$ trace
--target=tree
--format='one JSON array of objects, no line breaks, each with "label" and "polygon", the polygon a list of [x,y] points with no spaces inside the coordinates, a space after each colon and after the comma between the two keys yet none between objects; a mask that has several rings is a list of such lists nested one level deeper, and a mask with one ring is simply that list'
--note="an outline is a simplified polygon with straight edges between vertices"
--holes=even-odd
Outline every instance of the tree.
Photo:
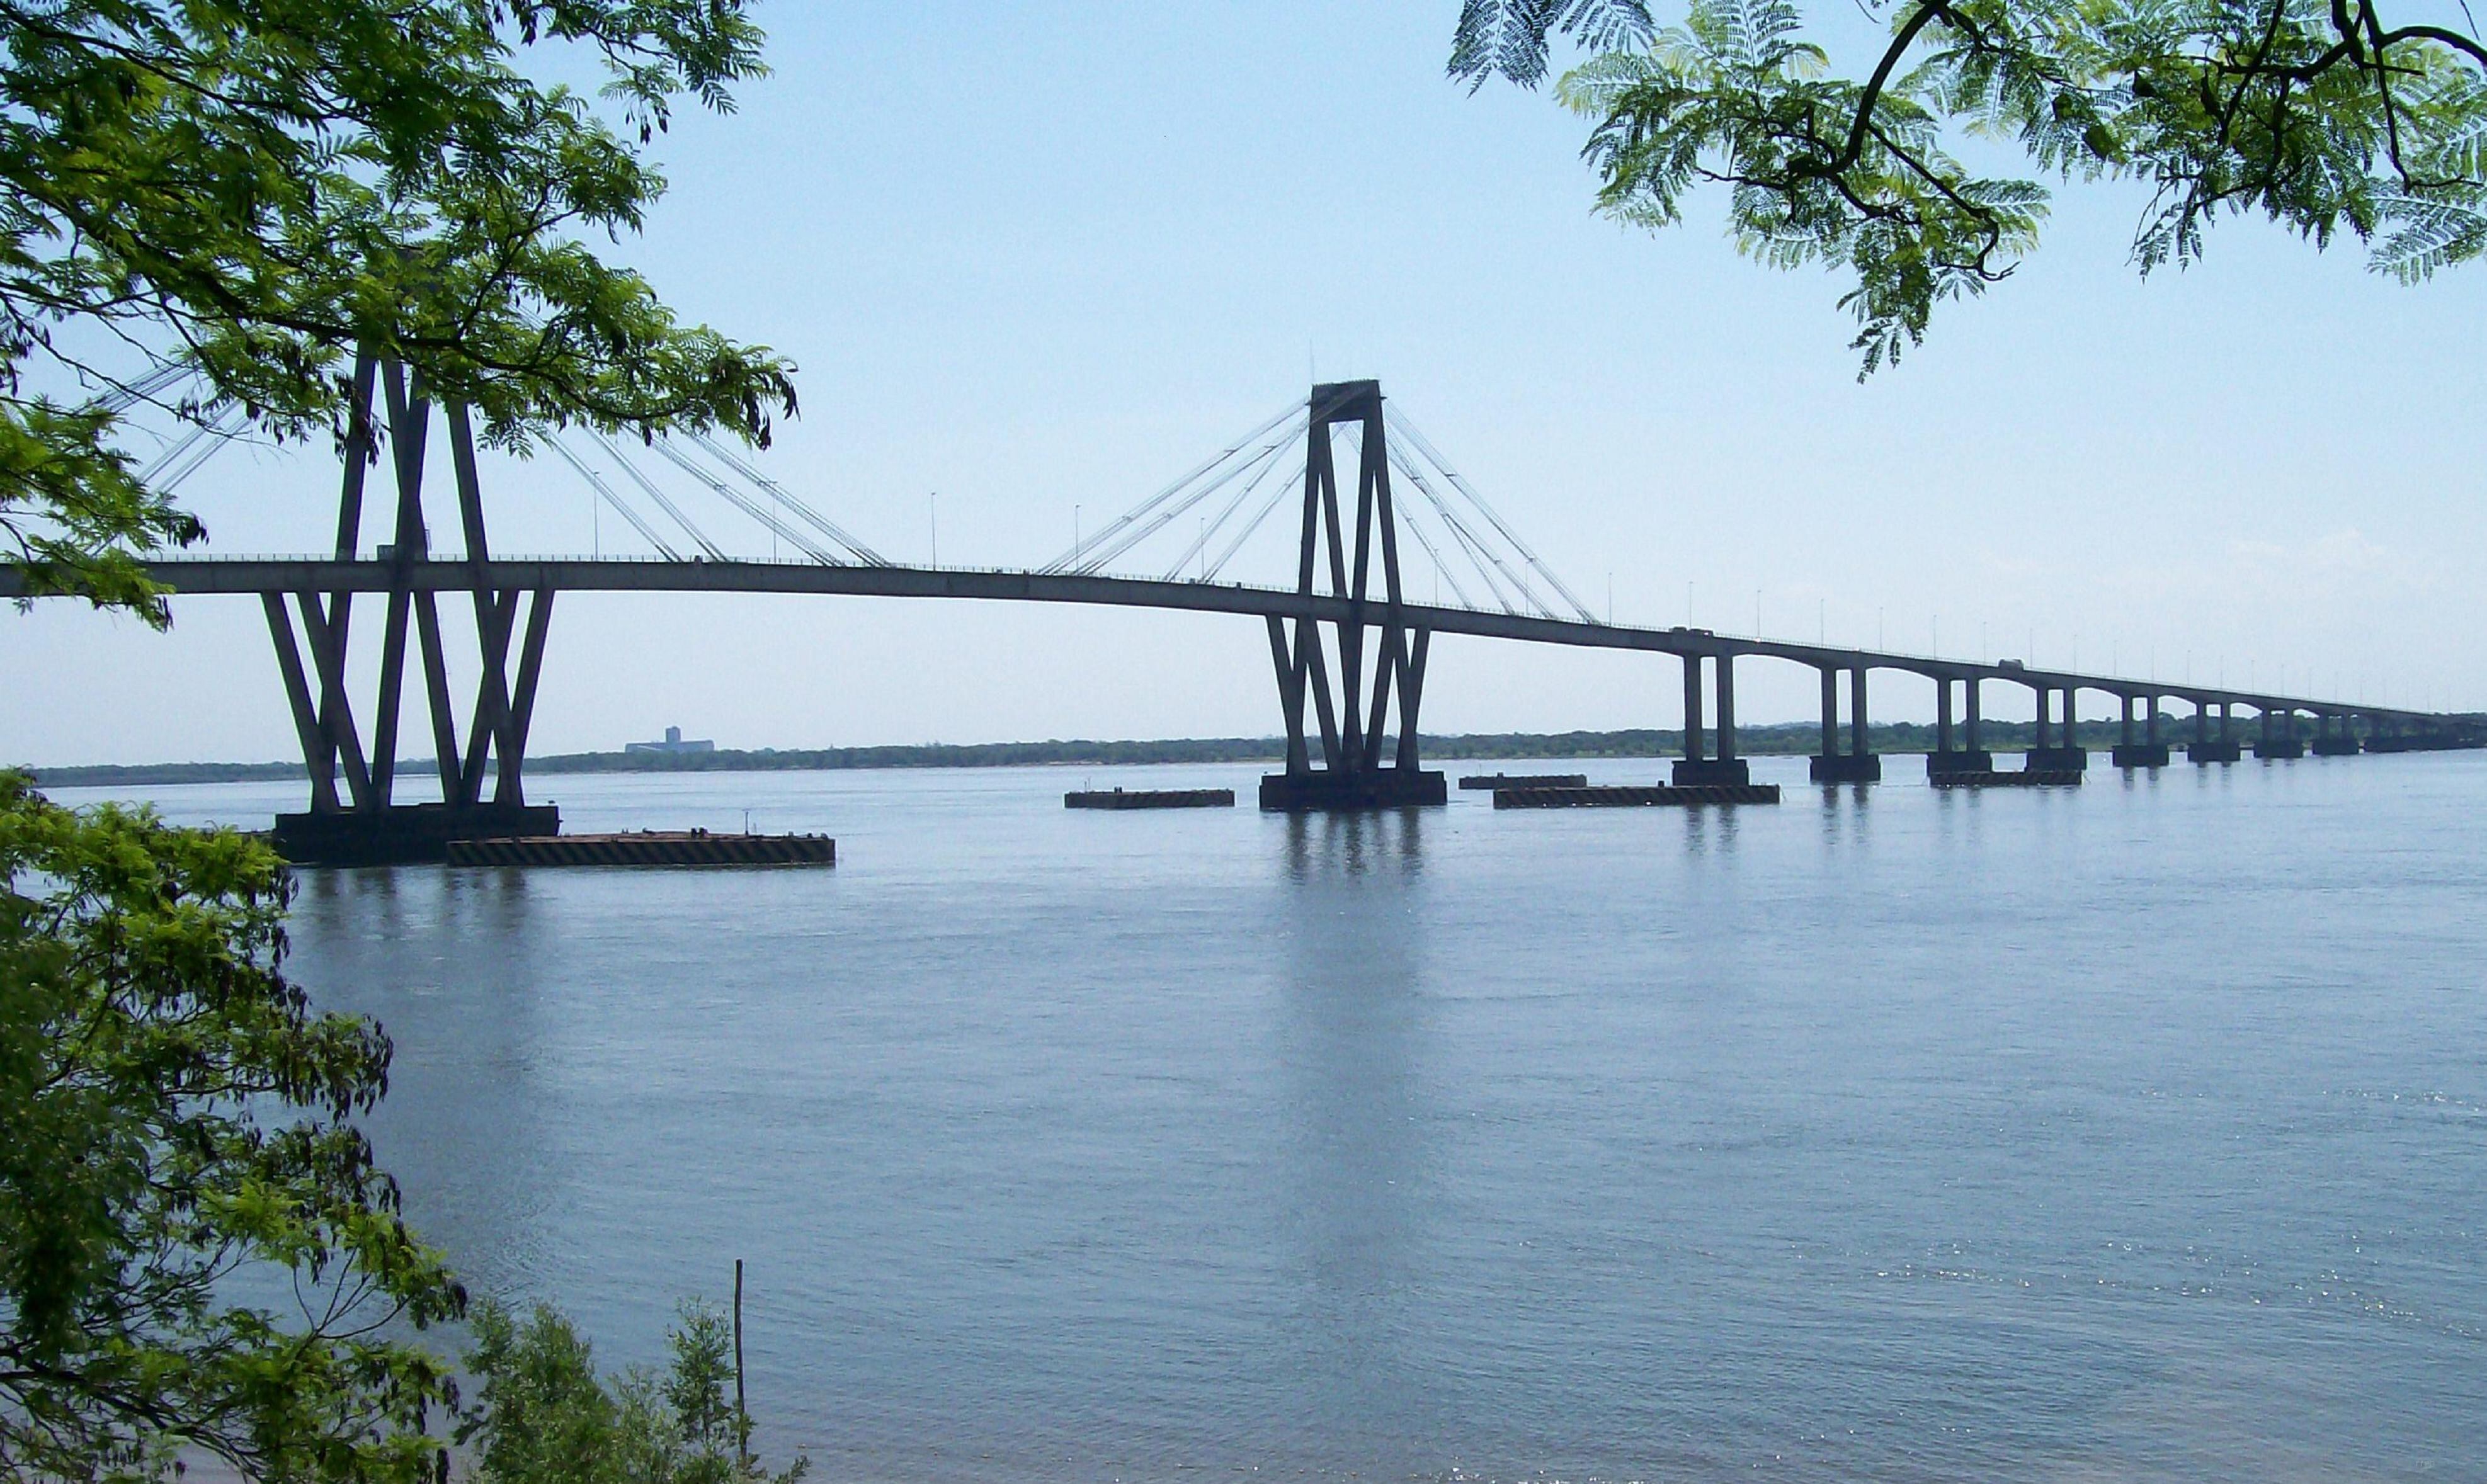
[{"label": "tree", "polygon": [[[419,395],[467,403],[491,443],[522,452],[545,428],[579,421],[610,431],[723,428],[761,444],[796,400],[784,360],[675,319],[639,276],[601,261],[582,239],[635,230],[664,183],[640,153],[684,96],[724,111],[734,83],[759,75],[759,33],[735,0],[0,0],[0,554],[34,593],[69,593],[169,621],[140,559],[204,534],[115,444],[126,412],[152,403],[202,428],[237,426],[277,441],[348,436],[351,361],[366,350],[410,367]],[[0,773],[0,1473],[12,1478],[154,1478],[185,1448],[219,1456],[250,1478],[432,1479],[444,1457],[426,1425],[456,1401],[447,1361],[407,1335],[464,1312],[463,1289],[399,1217],[398,1192],[353,1123],[385,1090],[390,1043],[367,1021],[317,1013],[282,972],[288,877],[266,847],[231,832],[169,830],[144,811],[63,810]],[[539,46],[596,59],[618,130],[571,89],[534,83],[517,64]]]},{"label": "tree", "polygon": [[1532,88],[1546,77],[1552,38],[1568,35],[1590,54],[1558,81],[1556,97],[1594,123],[1583,153],[1600,176],[1603,211],[1652,228],[1679,223],[1685,197],[1700,185],[1727,186],[1730,229],[1741,250],[1774,265],[1844,264],[1855,281],[1841,302],[1858,316],[1864,375],[1921,341],[1937,301],[1984,293],[2035,246],[2050,197],[2037,180],[1982,176],[1948,151],[1953,139],[2018,150],[2038,172],[2064,181],[2136,180],[2152,192],[2132,247],[2141,271],[2200,257],[2207,228],[2222,214],[2259,213],[2324,247],[2344,230],[2369,246],[2373,267],[2409,283],[2487,252],[2487,52],[2463,4],[2458,26],[2385,16],[2383,0],[1860,0],[1890,25],[1880,58],[1862,80],[1829,76],[1827,53],[1799,37],[1800,14],[1788,0],[1691,0],[1681,25],[1659,31],[1643,0],[1465,0],[1448,68],[1472,90],[1494,75]]},{"label": "tree", "polygon": [[[456,1399],[446,1362],[428,1349],[385,1334],[382,1326],[427,1327],[463,1312],[464,1290],[399,1217],[397,1190],[351,1121],[384,1091],[391,1045],[369,1022],[315,1012],[282,971],[290,881],[267,847],[235,832],[168,829],[141,811],[70,811],[30,793],[21,775],[0,774],[0,1473],[12,1478],[152,1478],[182,1448],[203,1450],[254,1478],[428,1480],[439,1455],[425,1423]],[[237,1296],[285,1293],[293,1313]]]},{"label": "tree", "polygon": [[750,1457],[748,1420],[725,1396],[731,1376],[731,1331],[722,1313],[696,1302],[685,1305],[669,1340],[669,1365],[661,1375],[637,1368],[608,1382],[598,1375],[589,1346],[558,1311],[540,1305],[521,1321],[493,1302],[479,1304],[473,1325],[476,1342],[466,1360],[479,1385],[478,1404],[459,1430],[460,1441],[472,1446],[478,1484],[795,1484],[809,1468],[801,1457],[780,1473],[768,1474]]},{"label": "tree", "polygon": [[[350,359],[362,347],[404,362],[431,396],[468,403],[491,443],[519,451],[544,427],[580,421],[606,429],[724,428],[765,444],[773,413],[796,408],[787,362],[675,319],[637,274],[601,262],[583,239],[636,230],[664,182],[640,153],[681,96],[727,111],[733,84],[760,74],[759,34],[741,0],[271,0],[246,5],[173,0],[0,0],[0,557],[24,572],[28,593],[71,593],[168,621],[138,558],[201,537],[199,522],[143,484],[114,438],[129,406],[152,401],[197,425],[223,419],[279,441],[346,433]],[[539,85],[517,68],[521,53],[546,45],[598,60],[620,132],[570,88]]]}]

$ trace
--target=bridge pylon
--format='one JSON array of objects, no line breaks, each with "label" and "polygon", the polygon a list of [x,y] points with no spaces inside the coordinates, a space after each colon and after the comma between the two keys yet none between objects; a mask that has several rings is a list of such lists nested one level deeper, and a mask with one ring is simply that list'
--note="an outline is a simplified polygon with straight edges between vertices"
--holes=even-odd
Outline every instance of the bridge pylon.
[{"label": "bridge pylon", "polygon": [[[346,677],[353,591],[263,592],[263,603],[311,783],[309,810],[277,816],[273,839],[283,855],[301,863],[362,865],[442,860],[449,839],[557,834],[558,810],[525,803],[521,768],[553,600],[550,589],[495,591],[487,580],[489,558],[471,429],[463,405],[444,405],[482,668],[467,731],[461,741],[454,714],[435,583],[416,584],[417,569],[432,566],[422,493],[432,405],[399,362],[366,353],[356,359],[334,557],[340,564],[360,562],[367,474],[375,467],[376,391],[385,401],[388,459],[396,494],[394,540],[377,548],[389,576],[371,743],[364,749]],[[440,801],[403,805],[395,800],[396,758],[410,625],[417,640],[439,783]],[[287,596],[304,631],[297,643]],[[515,672],[510,663],[514,638],[519,646]]]},{"label": "bridge pylon", "polygon": [[[1310,616],[1266,618],[1286,729],[1286,770],[1262,779],[1259,806],[1273,811],[1348,811],[1445,804],[1443,774],[1419,767],[1417,728],[1431,631],[1406,621],[1383,397],[1377,380],[1318,384],[1310,392],[1297,592],[1346,600],[1346,617],[1327,623]],[[1344,426],[1359,432],[1352,527],[1343,514],[1332,437]],[[1316,737],[1322,750],[1318,767],[1311,754]],[[1378,568],[1381,593],[1371,591]],[[1390,734],[1395,701],[1396,737]]]}]

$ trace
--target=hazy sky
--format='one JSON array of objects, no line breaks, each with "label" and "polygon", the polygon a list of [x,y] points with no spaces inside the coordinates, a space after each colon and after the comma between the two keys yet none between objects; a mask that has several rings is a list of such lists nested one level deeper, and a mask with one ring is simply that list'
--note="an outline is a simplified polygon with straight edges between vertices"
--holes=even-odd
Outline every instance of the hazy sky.
[{"label": "hazy sky", "polygon": [[[935,490],[943,562],[1033,564],[1070,545],[1073,528],[1136,502],[1320,378],[1373,376],[1584,596],[1627,621],[1685,622],[1768,634],[1926,648],[2004,655],[2423,704],[2487,707],[2478,420],[2487,275],[2474,268],[2411,290],[2252,221],[2220,226],[2203,265],[2140,281],[2125,261],[2139,195],[2093,188],[2061,193],[2045,248],[1987,300],[1943,309],[1927,346],[1860,387],[1836,277],[1766,271],[1735,256],[1707,202],[1691,226],[1655,237],[1592,216],[1579,123],[1538,95],[1453,88],[1440,72],[1455,4],[1263,4],[763,6],[775,70],[730,119],[685,118],[657,148],[675,187],[627,254],[685,314],[794,357],[804,409],[765,460],[771,474],[893,559],[927,556]],[[1087,736],[1269,735],[1279,718],[1258,620],[885,599],[569,595],[558,601],[533,741],[540,752],[610,748],[674,724],[731,747]],[[0,619],[0,758],[39,763],[290,756],[294,743],[256,602],[181,600],[171,636],[59,603]],[[1675,726],[1680,683],[1672,662],[1451,639],[1437,645],[1425,698],[1429,731]],[[232,450],[183,488],[226,552],[312,551],[334,521],[334,468],[324,455]],[[547,459],[488,468],[496,551],[527,555],[626,545],[564,469]],[[1741,674],[1741,715],[1758,722],[1810,714],[1812,673],[1756,662]],[[1878,715],[1930,715],[1931,689],[1891,676],[1877,683]]]}]

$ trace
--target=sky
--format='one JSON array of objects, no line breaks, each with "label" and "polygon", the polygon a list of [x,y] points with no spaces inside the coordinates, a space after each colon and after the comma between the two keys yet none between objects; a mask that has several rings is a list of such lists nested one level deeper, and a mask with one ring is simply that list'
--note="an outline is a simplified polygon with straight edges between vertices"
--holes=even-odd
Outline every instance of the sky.
[{"label": "sky", "polygon": [[[2406,289],[2368,271],[2355,243],[2323,252],[2259,221],[2222,222],[2202,263],[2139,277],[2128,258],[2141,196],[2125,187],[2060,187],[2042,249],[1985,299],[1942,308],[1926,345],[1860,384],[1837,276],[1766,269],[1735,255],[1708,200],[1685,227],[1655,234],[1596,216],[1579,122],[1539,93],[1454,87],[1441,73],[1456,3],[762,5],[773,69],[729,117],[684,115],[654,150],[672,185],[640,237],[613,245],[685,316],[794,359],[802,411],[760,460],[770,476],[892,558],[973,564],[1040,564],[1323,380],[1371,376],[1587,601],[1622,620],[1870,645],[2437,707],[2487,708],[2487,525],[2477,447],[2487,269]],[[564,594],[556,605],[532,749],[609,750],[675,725],[728,748],[1274,733],[1281,721],[1258,619],[1033,606],[810,597]],[[262,614],[251,599],[178,599],[170,635],[64,602],[0,613],[0,758],[39,764],[285,758],[295,749]],[[1675,662],[1465,639],[1436,645],[1424,699],[1429,732],[1672,727],[1681,721]],[[306,552],[331,538],[337,470],[327,449],[224,452],[181,490],[225,553]],[[484,476],[497,554],[630,549],[556,460],[489,459]],[[1742,720],[1800,720],[1818,704],[1809,670],[1751,661],[1738,674]],[[1932,687],[1886,674],[1873,695],[1878,720],[1931,716]],[[2026,700],[1994,694],[1990,715],[2026,715]]]}]

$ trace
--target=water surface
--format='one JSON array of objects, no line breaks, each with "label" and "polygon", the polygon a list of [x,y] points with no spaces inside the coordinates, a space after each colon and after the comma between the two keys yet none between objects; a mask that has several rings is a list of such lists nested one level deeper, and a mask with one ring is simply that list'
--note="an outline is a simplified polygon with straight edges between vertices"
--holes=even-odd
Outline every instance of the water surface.
[{"label": "water surface", "polygon": [[[559,1303],[590,1329],[608,1363],[653,1360],[678,1296],[723,1296],[745,1258],[752,1398],[771,1453],[802,1447],[824,1479],[1091,1481],[1220,1474],[1430,1479],[2471,1479],[2487,1477],[2487,995],[2486,756],[2455,754],[2093,775],[2079,791],[1932,792],[1904,758],[1878,789],[1810,789],[1796,759],[1756,764],[1789,790],[1778,808],[1495,812],[1475,794],[1425,813],[1296,820],[1237,811],[1066,812],[1066,787],[1252,785],[1249,768],[1067,769],[541,779],[574,829],[707,824],[837,835],[834,871],[380,870],[306,872],[293,966],[323,1005],[377,1015],[400,1049],[377,1138],[417,1220],[483,1288]],[[261,823],[291,788],[164,789],[174,814]],[[1601,781],[1653,781],[1659,763],[1587,762]]]}]

